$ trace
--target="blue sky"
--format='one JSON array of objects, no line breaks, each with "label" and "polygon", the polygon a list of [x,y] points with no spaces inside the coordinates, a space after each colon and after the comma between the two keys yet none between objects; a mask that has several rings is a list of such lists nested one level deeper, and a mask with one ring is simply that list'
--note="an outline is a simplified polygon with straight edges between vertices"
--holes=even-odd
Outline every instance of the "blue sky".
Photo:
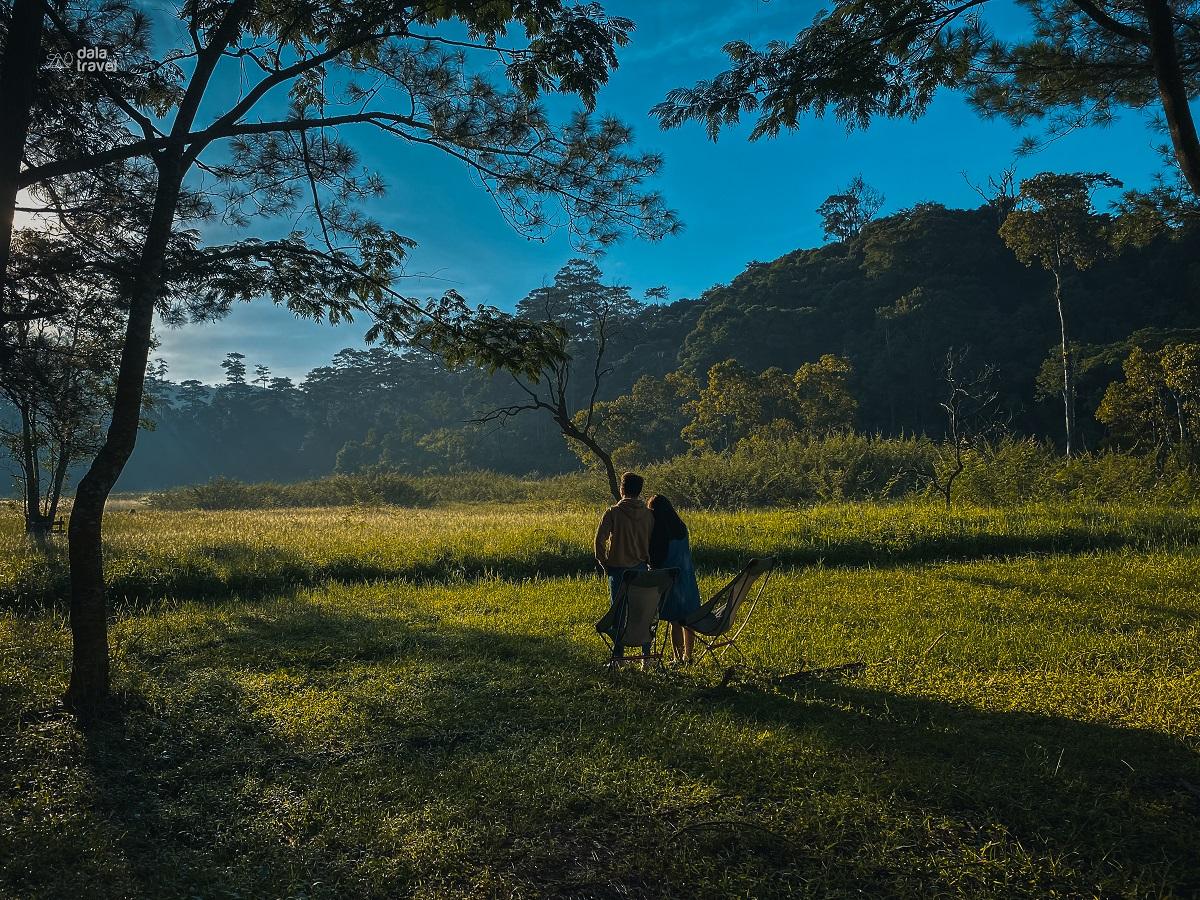
[{"label": "blue sky", "polygon": [[[673,298],[694,297],[715,284],[729,282],[752,260],[770,260],[797,248],[822,243],[816,208],[825,197],[859,173],[886,195],[885,214],[928,200],[955,206],[976,206],[979,201],[962,175],[984,182],[1010,165],[1022,134],[1002,122],[980,120],[956,94],[942,94],[925,117],[915,122],[881,120],[864,132],[849,133],[834,120],[809,120],[796,132],[754,143],[746,141],[747,127],[726,131],[714,145],[698,124],[662,133],[647,111],[673,87],[689,85],[724,68],[720,45],[737,38],[755,43],[791,36],[809,20],[821,3],[750,0],[636,2],[613,0],[604,4],[609,14],[629,16],[638,26],[598,104],[598,112],[614,114],[634,126],[639,146],[663,153],[666,163],[656,185],[685,223],[683,234],[657,243],[626,241],[609,251],[602,264],[607,274],[640,290],[666,284]],[[383,174],[390,191],[371,211],[390,227],[418,241],[402,291],[415,296],[435,295],[452,286],[472,302],[511,308],[526,292],[551,279],[557,268],[573,255],[565,235],[551,236],[545,243],[531,242],[511,230],[462,164],[429,150],[405,148],[363,133],[359,147],[365,163]],[[297,380],[345,346],[361,346],[365,322],[332,327],[299,320],[264,301],[240,306],[223,322],[161,330],[159,355],[168,361],[171,379],[221,380],[220,359],[232,350]],[[1158,165],[1157,138],[1142,116],[1132,112],[1110,128],[1073,133],[1018,164],[1019,177],[1042,171],[1108,171],[1133,187],[1147,184]],[[992,2],[989,22],[1001,33],[1020,28],[1025,19],[1016,6]]]}]

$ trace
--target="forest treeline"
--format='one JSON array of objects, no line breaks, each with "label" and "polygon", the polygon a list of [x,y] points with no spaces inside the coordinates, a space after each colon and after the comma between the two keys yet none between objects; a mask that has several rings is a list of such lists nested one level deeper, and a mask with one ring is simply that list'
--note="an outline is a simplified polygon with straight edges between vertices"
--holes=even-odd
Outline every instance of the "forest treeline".
[{"label": "forest treeline", "polygon": [[[688,451],[729,449],[752,431],[769,438],[771,422],[802,432],[847,429],[885,436],[945,436],[945,361],[949,350],[960,355],[962,371],[988,372],[994,420],[1012,435],[1062,443],[1062,400],[1054,381],[1060,328],[1046,271],[1021,264],[999,235],[994,206],[962,211],[928,203],[871,223],[847,239],[751,264],[729,284],[714,286],[697,299],[666,300],[662,289],[639,301],[608,282],[594,264],[578,260],[567,265],[553,284],[535,291],[517,307],[522,314],[561,322],[576,338],[566,405],[573,412],[589,406],[597,349],[589,334],[589,305],[602,288],[610,317],[596,394],[597,436],[624,461],[641,465]],[[152,368],[149,425],[119,486],[129,491],[203,482],[213,477],[281,481],[382,469],[417,475],[484,469],[516,475],[563,473],[581,465],[552,416],[521,408],[529,397],[511,376],[449,366],[441,356],[423,350],[345,349],[296,385],[235,352],[225,360],[225,384],[173,383],[164,367]],[[1110,385],[1122,383],[1131,354],[1144,363],[1165,347],[1200,342],[1200,230],[1172,231],[1065,276],[1077,381],[1079,442],[1083,449],[1151,444],[1155,425],[1114,416],[1107,424],[1096,420]]]}]

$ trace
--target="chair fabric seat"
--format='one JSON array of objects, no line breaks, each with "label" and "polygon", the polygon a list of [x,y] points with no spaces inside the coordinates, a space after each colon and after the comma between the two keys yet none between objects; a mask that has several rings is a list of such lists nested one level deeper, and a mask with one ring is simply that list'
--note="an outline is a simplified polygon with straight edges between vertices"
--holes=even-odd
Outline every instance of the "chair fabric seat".
[{"label": "chair fabric seat", "polygon": [[653,643],[656,637],[660,611],[664,598],[671,589],[678,575],[678,569],[671,568],[643,571],[629,571],[625,573],[621,588],[616,599],[595,627],[598,632],[613,641],[614,648],[637,647]]},{"label": "chair fabric seat", "polygon": [[727,624],[721,616],[715,615],[711,610],[703,608],[683,621],[686,626],[699,633],[711,636],[717,636],[727,629]]},{"label": "chair fabric seat", "polygon": [[737,631],[721,642],[715,639],[726,637],[732,629],[739,610],[752,593],[755,586],[763,576],[768,576],[778,561],[773,556],[762,559],[753,559],[728,583],[694,613],[685,619],[684,624],[698,634],[714,640],[705,642],[706,649],[702,656],[710,655],[714,648],[735,644],[738,636],[750,617],[766,585],[766,578],[761,582],[756,596],[750,600],[749,609]]}]

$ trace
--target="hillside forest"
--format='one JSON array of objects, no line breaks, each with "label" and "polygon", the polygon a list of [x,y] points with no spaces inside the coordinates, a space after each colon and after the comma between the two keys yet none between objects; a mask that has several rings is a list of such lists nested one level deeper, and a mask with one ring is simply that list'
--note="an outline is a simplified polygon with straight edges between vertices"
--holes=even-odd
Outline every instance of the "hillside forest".
[{"label": "hillside forest", "polygon": [[[578,422],[593,410],[592,434],[620,465],[641,465],[691,451],[728,449],[753,436],[777,439],[851,429],[876,436],[946,435],[946,360],[952,355],[961,377],[988,390],[990,427],[1062,447],[1064,436],[1058,318],[1049,271],[1022,263],[998,232],[1008,210],[1002,199],[968,211],[925,203],[769,262],[752,261],[730,284],[713,286],[696,299],[670,299],[667,287],[638,298],[606,278],[598,262],[576,259],[516,307],[522,317],[556,322],[567,332],[568,370],[544,376],[539,388],[562,387],[562,407]],[[225,383],[173,382],[164,363],[151,363],[143,436],[118,487],[134,491],[203,482],[215,477],[285,481],[371,469],[430,475],[484,469],[518,475],[562,473],[594,461],[586,445],[565,437],[550,403],[536,409],[527,383],[503,372],[493,374],[424,349],[345,349],[296,385],[234,350],[223,361]],[[1188,435],[1162,384],[1163,348],[1188,348],[1200,339],[1200,313],[1193,299],[1200,288],[1200,231],[1160,229],[1151,240],[1119,242],[1088,268],[1066,270],[1063,285],[1077,397],[1076,427],[1080,449],[1126,446],[1153,451]],[[1095,217],[1114,234],[1122,218]]]}]

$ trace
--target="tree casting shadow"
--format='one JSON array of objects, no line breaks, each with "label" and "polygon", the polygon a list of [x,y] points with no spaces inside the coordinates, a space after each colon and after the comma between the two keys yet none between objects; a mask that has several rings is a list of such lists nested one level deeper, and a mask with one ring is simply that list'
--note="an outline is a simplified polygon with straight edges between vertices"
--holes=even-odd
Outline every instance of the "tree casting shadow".
[{"label": "tree casting shadow", "polygon": [[[814,684],[797,693],[747,685],[721,690],[692,677],[629,672],[611,678],[602,672],[603,649],[563,635],[530,635],[463,627],[429,615],[401,622],[299,603],[272,616],[247,612],[212,640],[130,659],[184,699],[167,707],[131,700],[122,718],[86,733],[84,762],[95,785],[91,814],[115,835],[129,882],[110,891],[156,894],[194,883],[255,896],[292,894],[306,884],[310,894],[392,894],[433,878],[462,887],[485,865],[525,891],[547,896],[677,895],[682,891],[710,892],[733,872],[762,895],[796,892],[819,869],[828,890],[882,894],[972,891],[929,863],[997,841],[1009,859],[1051,860],[1024,893],[1089,894],[1098,883],[1187,895],[1200,891],[1200,869],[1193,852],[1200,835],[1200,800],[1185,786],[1200,783],[1200,759],[1194,749],[1160,734],[1032,713],[983,711],[856,684]],[[435,871],[394,866],[388,879],[366,889],[360,867],[394,840],[382,825],[388,808],[438,807],[450,785],[500,766],[504,789],[481,787],[453,799],[468,806],[448,820],[471,835],[476,822],[511,822],[499,843],[446,848]],[[335,732],[292,739],[277,730],[235,677],[281,673],[342,698],[354,714]],[[635,774],[649,764],[683,784],[706,784],[721,803],[660,815],[636,810],[638,798],[593,779],[563,779],[564,773],[593,769]],[[771,821],[766,808],[811,809],[840,796],[848,805],[835,825],[794,813]],[[796,748],[783,756],[763,757],[753,740],[726,740],[729,723]],[[880,810],[904,820],[909,847],[880,858],[877,847],[889,839]],[[404,704],[378,692],[379,673],[394,673]],[[351,806],[331,805],[332,785],[354,784]],[[281,803],[278,827],[266,830],[263,809]]]}]

